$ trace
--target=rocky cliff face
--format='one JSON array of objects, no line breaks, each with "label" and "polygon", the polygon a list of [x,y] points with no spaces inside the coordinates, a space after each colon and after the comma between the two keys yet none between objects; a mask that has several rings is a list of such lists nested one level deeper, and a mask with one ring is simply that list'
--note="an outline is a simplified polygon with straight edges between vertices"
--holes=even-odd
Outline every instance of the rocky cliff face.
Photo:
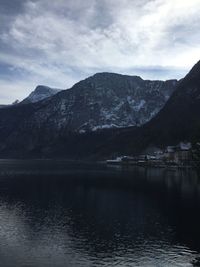
[{"label": "rocky cliff face", "polygon": [[35,90],[26,98],[20,103],[26,104],[29,103],[33,103],[38,102],[44,99],[52,96],[56,94],[62,90],[60,89],[56,89],[41,85],[37,86]]},{"label": "rocky cliff face", "polygon": [[127,76],[109,73],[100,73],[76,84],[69,90],[64,91],[52,98],[40,109],[33,115],[34,124],[48,125],[56,129],[67,128],[71,131],[82,133],[86,131],[94,131],[100,129],[118,127],[139,126],[145,123],[158,113],[173,92],[177,82],[176,80],[164,81],[144,81],[139,77],[133,76]]},{"label": "rocky cliff face", "polygon": [[[159,147],[163,148],[168,145],[175,145],[182,141],[199,142],[200,140],[200,60],[192,69],[185,78],[180,81],[177,86],[175,91],[167,102],[163,109],[149,122],[141,127],[135,128],[124,129],[115,133],[111,138],[104,138],[103,144],[99,137],[97,143],[101,148],[99,153],[102,155],[116,154],[128,154],[141,153],[148,148],[153,147]],[[98,154],[97,150],[92,154]]]},{"label": "rocky cliff face", "polygon": [[175,91],[169,100],[164,107],[150,123],[149,121],[148,129],[160,133],[159,136],[160,143],[167,143],[171,142],[175,143],[178,141],[196,138],[198,135],[200,138],[200,60],[185,77],[185,78],[180,81]]},{"label": "rocky cliff face", "polygon": [[177,84],[177,80],[161,81],[146,81],[136,76],[130,76],[108,73],[99,73],[76,84],[70,89],[59,92],[55,95],[38,102],[26,104],[24,105],[20,104],[4,109],[0,109],[0,151],[6,151],[10,150],[21,151],[25,149],[32,152],[45,144],[46,147],[57,139],[61,140],[70,134],[74,134],[79,135],[90,132],[95,132],[100,129],[111,128],[119,128],[133,126],[141,126],[155,116],[164,105],[174,91]]}]

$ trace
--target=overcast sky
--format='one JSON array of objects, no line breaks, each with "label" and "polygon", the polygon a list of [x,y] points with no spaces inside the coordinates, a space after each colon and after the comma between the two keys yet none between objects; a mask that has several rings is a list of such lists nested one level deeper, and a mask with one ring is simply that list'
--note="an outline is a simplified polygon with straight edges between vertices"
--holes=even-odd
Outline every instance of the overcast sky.
[{"label": "overcast sky", "polygon": [[200,0],[58,0],[54,1],[44,0],[0,0],[0,103],[9,103],[17,99],[22,99],[39,84],[43,84],[58,88],[68,88],[78,81],[97,72],[108,71],[140,76],[146,79],[159,79],[182,78],[187,72],[200,58]]}]

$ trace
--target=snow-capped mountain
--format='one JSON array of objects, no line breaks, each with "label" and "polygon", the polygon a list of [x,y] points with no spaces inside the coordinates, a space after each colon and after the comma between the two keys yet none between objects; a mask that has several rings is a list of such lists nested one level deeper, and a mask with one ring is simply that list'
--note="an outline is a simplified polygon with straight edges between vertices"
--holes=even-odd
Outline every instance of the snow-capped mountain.
[{"label": "snow-capped mountain", "polygon": [[21,105],[21,104],[2,109],[0,111],[0,151],[7,151],[12,150],[23,151],[23,149],[30,151],[38,151],[39,147],[46,150],[49,146],[49,142],[53,142],[58,139],[61,140],[67,136],[72,135],[81,135],[84,133],[93,133],[100,129],[111,128],[116,128],[121,129],[122,127],[135,126],[139,126],[150,120],[164,105],[176,88],[177,80],[161,81],[152,81],[144,80],[137,76],[131,76],[109,73],[99,73],[75,84],[71,89],[60,91],[55,95],[38,102]]},{"label": "snow-capped mountain", "polygon": [[65,90],[49,100],[44,106],[34,113],[32,118],[34,125],[49,125],[57,130],[65,128],[71,131],[82,133],[86,131],[94,131],[99,129],[108,128],[134,126],[139,126],[145,123],[158,113],[173,92],[177,82],[176,80],[162,81],[146,81],[136,76],[128,76],[110,73],[99,73],[76,84],[69,90]]},{"label": "snow-capped mountain", "polygon": [[[128,154],[141,153],[148,148],[155,147],[159,147],[163,148],[169,145],[176,145],[182,141],[195,143],[200,141],[200,60],[178,84],[175,91],[160,112],[150,121],[142,127],[124,129],[120,131],[112,137],[104,138],[104,144],[101,143],[101,154],[107,154],[111,153]],[[96,148],[96,150],[93,154],[98,153]]]},{"label": "snow-capped mountain", "polygon": [[20,103],[26,104],[29,103],[33,103],[38,102],[44,99],[52,96],[56,94],[62,90],[60,89],[56,89],[48,87],[43,85],[39,85],[39,87],[38,85],[32,93],[31,91],[31,94]]}]

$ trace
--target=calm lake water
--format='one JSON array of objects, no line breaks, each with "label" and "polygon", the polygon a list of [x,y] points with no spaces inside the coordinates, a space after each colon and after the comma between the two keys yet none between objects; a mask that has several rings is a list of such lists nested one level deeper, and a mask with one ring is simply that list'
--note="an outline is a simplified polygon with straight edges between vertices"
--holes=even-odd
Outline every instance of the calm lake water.
[{"label": "calm lake water", "polygon": [[147,267],[162,266],[200,266],[200,180],[194,171],[175,171],[171,170],[134,168],[125,169],[97,164],[76,164],[63,161],[14,161],[0,160],[0,267],[35,267],[112,266],[143,266]]}]

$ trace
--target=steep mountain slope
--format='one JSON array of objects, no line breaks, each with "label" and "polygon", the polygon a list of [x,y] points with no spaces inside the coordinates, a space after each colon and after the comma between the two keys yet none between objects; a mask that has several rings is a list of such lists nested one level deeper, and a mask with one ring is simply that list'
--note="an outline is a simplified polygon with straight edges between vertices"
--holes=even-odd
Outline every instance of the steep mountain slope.
[{"label": "steep mountain slope", "polygon": [[123,127],[141,125],[150,120],[163,106],[174,90],[177,83],[176,79],[164,82],[162,81],[143,81],[140,77],[106,73],[100,73],[76,84],[69,90],[64,91],[53,98],[49,100],[48,104],[34,114],[33,119],[35,125],[40,124],[59,130],[67,127],[69,131],[81,132],[106,128]]},{"label": "steep mountain slope", "polygon": [[159,133],[159,137],[157,140],[158,143],[163,143],[176,142],[180,140],[184,140],[196,138],[200,133],[200,70],[200,60],[192,69],[186,77],[182,80],[174,93],[163,109],[148,125],[148,129],[157,133]]},{"label": "steep mountain slope", "polygon": [[76,159],[84,158],[95,159],[102,159],[112,156],[141,153],[149,147],[164,147],[167,145],[177,144],[181,141],[193,141],[200,140],[200,62],[198,62],[189,73],[177,86],[176,90],[163,108],[151,121],[140,127],[133,127],[113,129],[103,130],[96,132],[88,132],[84,134],[70,134],[64,131],[60,136],[40,147],[37,147],[37,152],[46,157],[64,157]]},{"label": "steep mountain slope", "polygon": [[[71,89],[62,91],[51,97],[38,102],[24,105],[20,105],[0,110],[0,150],[1,154],[5,153],[8,155],[28,152],[37,154],[37,152],[48,154],[50,150],[53,151],[52,147],[59,147],[58,142],[60,145],[60,149],[63,149],[62,142],[66,142],[71,146],[77,137],[80,140],[86,136],[82,133],[89,133],[100,129],[117,127],[124,127],[141,125],[152,118],[163,106],[169,97],[173,92],[177,84],[177,80],[161,81],[145,81],[136,76],[130,76],[108,73],[99,73],[76,84]],[[92,133],[93,143],[95,146],[96,135]],[[108,133],[111,131],[106,131],[106,137],[110,138]],[[68,143],[69,139],[73,137],[73,142]],[[101,141],[101,135],[97,134],[98,137]],[[71,149],[66,148],[70,154]],[[87,138],[87,142],[91,141]]]},{"label": "steep mountain slope", "polygon": [[25,104],[30,103],[34,103],[40,101],[44,99],[52,96],[56,94],[62,90],[60,89],[56,89],[41,85],[40,85],[35,88],[35,89],[28,97],[24,99],[21,103]]},{"label": "steep mountain slope", "polygon": [[105,143],[100,145],[100,152],[95,152],[100,155],[117,154],[131,154],[140,153],[149,147],[164,147],[167,145],[176,144],[182,141],[193,141],[200,140],[200,60],[192,69],[189,73],[178,85],[176,90],[163,108],[151,121],[139,128],[129,128],[117,133],[117,131],[112,138],[105,141]]}]

